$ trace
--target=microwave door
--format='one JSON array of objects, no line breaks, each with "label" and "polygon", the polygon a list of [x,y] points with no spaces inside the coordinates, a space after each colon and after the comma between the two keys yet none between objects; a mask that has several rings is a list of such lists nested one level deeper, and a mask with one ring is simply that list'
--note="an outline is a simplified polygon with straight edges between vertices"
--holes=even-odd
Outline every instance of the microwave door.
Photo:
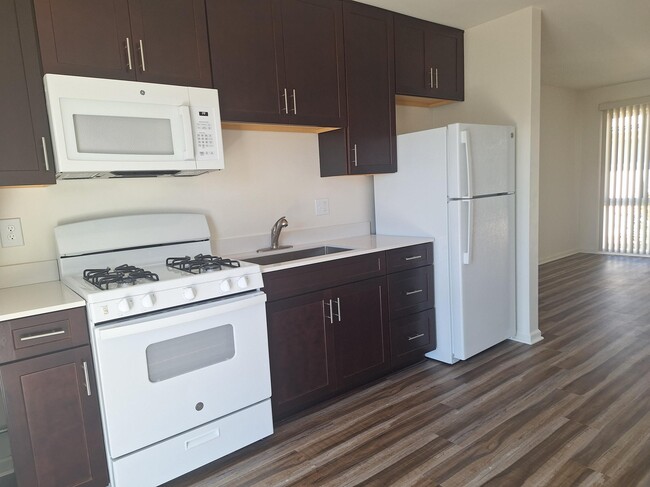
[{"label": "microwave door", "polygon": [[115,102],[75,99],[60,99],[61,117],[65,142],[64,147],[57,147],[58,172],[75,171],[91,171],[104,172],[115,171],[182,170],[194,168],[194,148],[190,113],[188,106],[181,106]]}]

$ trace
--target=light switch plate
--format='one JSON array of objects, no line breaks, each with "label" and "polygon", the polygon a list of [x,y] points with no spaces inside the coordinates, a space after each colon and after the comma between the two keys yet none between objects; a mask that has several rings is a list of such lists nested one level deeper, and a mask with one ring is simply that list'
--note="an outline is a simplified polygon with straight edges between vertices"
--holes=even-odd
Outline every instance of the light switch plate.
[{"label": "light switch plate", "polygon": [[24,244],[21,222],[20,218],[16,218],[12,219],[4,219],[0,220],[0,242],[3,247],[8,247],[23,246]]},{"label": "light switch plate", "polygon": [[316,216],[321,216],[328,215],[329,213],[329,201],[326,197],[322,199],[316,199],[315,202],[315,212]]}]

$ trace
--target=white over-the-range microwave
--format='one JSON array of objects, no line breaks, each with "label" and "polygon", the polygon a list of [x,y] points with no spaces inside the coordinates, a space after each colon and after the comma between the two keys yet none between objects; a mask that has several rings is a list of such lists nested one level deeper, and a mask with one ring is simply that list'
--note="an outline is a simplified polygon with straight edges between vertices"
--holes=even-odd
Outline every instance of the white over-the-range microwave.
[{"label": "white over-the-range microwave", "polygon": [[168,176],[191,176],[222,169],[224,164],[219,103],[217,90],[210,89],[50,74],[45,74],[44,81],[57,176],[60,179],[81,179]]}]

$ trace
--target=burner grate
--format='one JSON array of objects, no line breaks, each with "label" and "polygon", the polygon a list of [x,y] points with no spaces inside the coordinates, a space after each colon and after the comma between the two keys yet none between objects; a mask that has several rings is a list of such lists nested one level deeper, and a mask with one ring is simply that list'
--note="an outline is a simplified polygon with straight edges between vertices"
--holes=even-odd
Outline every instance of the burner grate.
[{"label": "burner grate", "polygon": [[172,257],[166,259],[166,265],[169,267],[186,272],[194,274],[198,274],[217,270],[221,270],[224,266],[234,268],[240,267],[240,263],[238,261],[210,255],[199,254],[192,258],[188,256],[182,257]]},{"label": "burner grate", "polygon": [[111,286],[118,287],[136,284],[139,279],[145,279],[151,281],[158,281],[160,277],[156,274],[137,267],[125,264],[115,267],[112,271],[109,267],[100,269],[87,269],[83,271],[83,279],[101,290],[108,290]]}]

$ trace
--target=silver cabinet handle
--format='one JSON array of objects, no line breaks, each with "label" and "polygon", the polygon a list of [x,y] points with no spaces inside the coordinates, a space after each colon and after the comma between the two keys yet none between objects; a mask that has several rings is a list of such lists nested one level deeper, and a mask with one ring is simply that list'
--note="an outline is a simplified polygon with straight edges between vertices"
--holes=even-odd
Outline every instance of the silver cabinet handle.
[{"label": "silver cabinet handle", "polygon": [[338,313],[333,315],[337,317],[339,322],[343,321],[342,320],[341,315],[341,309],[340,298],[337,298],[336,301],[337,305],[337,309]]},{"label": "silver cabinet handle", "polygon": [[141,67],[143,72],[147,71],[146,70],[145,62],[145,58],[142,39],[140,39],[139,42],[139,49],[141,61]]},{"label": "silver cabinet handle", "polygon": [[439,88],[439,84],[438,79],[439,81],[438,72],[438,68],[435,68],[435,88],[437,89]]},{"label": "silver cabinet handle", "polygon": [[418,290],[409,291],[405,292],[405,295],[408,296],[418,294],[423,292],[423,289],[416,289]]},{"label": "silver cabinet handle", "polygon": [[429,79],[430,83],[430,88],[434,88],[434,80],[433,67],[430,68]]},{"label": "silver cabinet handle", "polygon": [[47,147],[45,137],[42,137],[42,145],[44,157],[45,167],[46,171],[50,171],[49,162]]},{"label": "silver cabinet handle", "polygon": [[331,325],[334,321],[333,319],[334,315],[333,312],[333,308],[332,299],[328,299],[330,300],[328,302],[322,301],[324,302],[324,306],[329,306],[329,317],[325,312],[325,318],[328,319],[329,319]]},{"label": "silver cabinet handle", "polygon": [[423,333],[416,335],[412,337],[408,337],[408,341],[411,341],[424,336],[424,333]]},{"label": "silver cabinet handle", "polygon": [[85,384],[84,384],[86,388],[87,396],[91,396],[91,391],[90,387],[89,378],[88,365],[86,361],[82,361],[82,366],[84,373]]},{"label": "silver cabinet handle", "polygon": [[132,58],[131,53],[130,39],[126,36],[126,41],[127,61],[128,70],[130,71],[133,70]]},{"label": "silver cabinet handle", "polygon": [[292,90],[293,107],[293,111],[294,115],[297,115],[297,102],[296,98],[297,98],[295,89]]},{"label": "silver cabinet handle", "polygon": [[408,261],[420,259],[423,257],[421,255],[417,255],[415,256],[405,257],[404,260],[406,261]]},{"label": "silver cabinet handle", "polygon": [[357,154],[357,145],[355,144],[354,143],[352,151],[353,153],[353,162],[355,167],[359,166],[358,165]]},{"label": "silver cabinet handle", "polygon": [[288,114],[289,113],[288,100],[288,95],[287,90],[288,89],[284,88],[282,97],[284,98],[284,113]]},{"label": "silver cabinet handle", "polygon": [[64,329],[56,329],[45,331],[47,332],[24,335],[20,337],[20,341],[27,341],[59,335],[67,333]]}]

